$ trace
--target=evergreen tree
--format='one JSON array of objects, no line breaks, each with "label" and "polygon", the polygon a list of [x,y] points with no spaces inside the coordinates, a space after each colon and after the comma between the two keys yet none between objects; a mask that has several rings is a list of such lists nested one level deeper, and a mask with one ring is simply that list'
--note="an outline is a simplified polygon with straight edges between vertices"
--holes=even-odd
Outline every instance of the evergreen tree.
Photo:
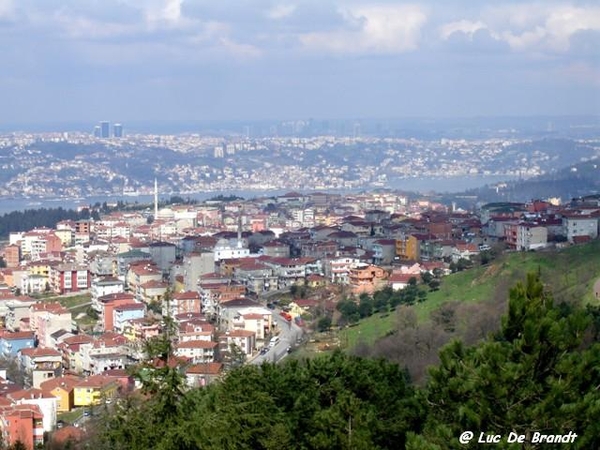
[{"label": "evergreen tree", "polygon": [[497,335],[477,347],[467,348],[459,341],[453,342],[440,353],[440,366],[432,369],[426,390],[420,394],[430,409],[424,435],[411,437],[412,449],[427,443],[423,448],[466,448],[456,440],[461,432],[467,430],[487,431],[506,436],[512,431],[530,436],[535,432],[550,434],[564,434],[573,429],[579,436],[573,448],[596,448],[599,444],[600,428],[597,421],[589,422],[600,410],[600,393],[589,386],[600,386],[600,350],[598,342],[587,348],[581,348],[582,340],[590,324],[589,318],[582,309],[565,306],[555,307],[536,274],[529,274],[525,284],[519,283],[510,292],[508,312]]}]

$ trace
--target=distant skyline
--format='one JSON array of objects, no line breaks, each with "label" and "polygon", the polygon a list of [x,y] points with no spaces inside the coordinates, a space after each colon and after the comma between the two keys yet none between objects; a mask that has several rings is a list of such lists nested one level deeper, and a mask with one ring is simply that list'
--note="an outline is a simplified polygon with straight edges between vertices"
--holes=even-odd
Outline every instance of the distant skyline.
[{"label": "distant skyline", "polygon": [[88,122],[92,125],[102,120],[124,123],[146,121],[187,121],[292,119],[312,117],[318,119],[557,115],[600,115],[600,5],[595,1],[429,1],[421,2],[330,0],[286,1],[112,0],[66,1],[0,0],[0,124]]}]

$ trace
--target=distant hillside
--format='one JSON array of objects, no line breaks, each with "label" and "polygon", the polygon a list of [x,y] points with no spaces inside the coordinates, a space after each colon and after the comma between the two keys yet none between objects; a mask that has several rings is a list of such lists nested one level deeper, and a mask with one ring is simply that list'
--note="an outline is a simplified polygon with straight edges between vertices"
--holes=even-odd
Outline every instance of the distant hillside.
[{"label": "distant hillside", "polygon": [[506,187],[487,186],[483,188],[473,189],[466,192],[467,195],[476,195],[480,201],[488,202],[495,201],[517,201],[521,202],[539,198],[559,197],[565,200],[586,195],[600,193],[600,159],[593,160],[571,165],[561,170],[526,180],[510,181],[506,183]]}]

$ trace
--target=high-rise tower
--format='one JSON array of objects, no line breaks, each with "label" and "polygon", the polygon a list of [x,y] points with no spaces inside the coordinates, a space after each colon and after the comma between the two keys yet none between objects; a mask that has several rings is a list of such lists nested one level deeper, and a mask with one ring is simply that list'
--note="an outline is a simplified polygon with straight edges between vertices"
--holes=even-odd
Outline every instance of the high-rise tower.
[{"label": "high-rise tower", "polygon": [[106,121],[102,121],[101,123],[100,121],[101,134],[101,138],[105,139],[110,137],[110,122]]}]

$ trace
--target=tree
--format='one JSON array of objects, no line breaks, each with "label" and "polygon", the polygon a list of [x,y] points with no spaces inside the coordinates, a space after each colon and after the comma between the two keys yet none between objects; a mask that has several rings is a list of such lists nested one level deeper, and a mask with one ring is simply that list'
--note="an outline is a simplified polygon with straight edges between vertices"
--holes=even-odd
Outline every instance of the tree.
[{"label": "tree", "polygon": [[375,292],[373,296],[373,304],[376,311],[383,311],[387,309],[391,298],[394,294],[393,290],[390,286],[386,286],[386,287],[382,289]]},{"label": "tree", "polygon": [[365,318],[371,316],[373,313],[374,303],[371,297],[365,294],[361,294],[360,301],[358,308],[358,312],[361,318]]},{"label": "tree", "polygon": [[336,308],[341,314],[343,321],[350,323],[354,323],[360,319],[360,313],[358,307],[354,301],[350,300],[343,300],[337,304]]},{"label": "tree", "polygon": [[239,367],[243,365],[246,361],[246,355],[240,347],[236,343],[231,343],[229,347],[229,360],[232,367]]},{"label": "tree", "polygon": [[330,317],[328,316],[323,316],[318,320],[317,325],[317,330],[321,332],[327,331],[331,327],[332,321]]},{"label": "tree", "polygon": [[428,284],[429,287],[431,291],[438,291],[441,284],[440,280],[436,279],[432,279]]},{"label": "tree", "polygon": [[591,322],[583,309],[564,304],[555,307],[552,297],[545,291],[538,274],[528,274],[525,283],[519,283],[510,290],[508,312],[503,319],[501,329],[494,337],[475,347],[466,347],[461,341],[454,341],[440,353],[440,366],[431,370],[423,399],[430,407],[427,423],[421,436],[413,438],[413,446],[427,441],[429,449],[436,445],[446,448],[449,438],[453,442],[463,430],[493,430],[497,434],[507,435],[511,431],[531,436],[535,431],[550,434],[562,434],[567,430],[579,430],[575,448],[594,448],[600,445],[600,425],[595,422],[592,426],[587,426],[587,418],[595,414],[600,397],[598,390],[589,388],[600,384],[600,373],[594,370],[600,363],[600,347],[598,343],[582,348],[582,343]]},{"label": "tree", "polygon": [[421,278],[422,282],[425,284],[429,284],[433,279],[434,278],[431,272],[427,271],[423,272],[422,271]]}]

